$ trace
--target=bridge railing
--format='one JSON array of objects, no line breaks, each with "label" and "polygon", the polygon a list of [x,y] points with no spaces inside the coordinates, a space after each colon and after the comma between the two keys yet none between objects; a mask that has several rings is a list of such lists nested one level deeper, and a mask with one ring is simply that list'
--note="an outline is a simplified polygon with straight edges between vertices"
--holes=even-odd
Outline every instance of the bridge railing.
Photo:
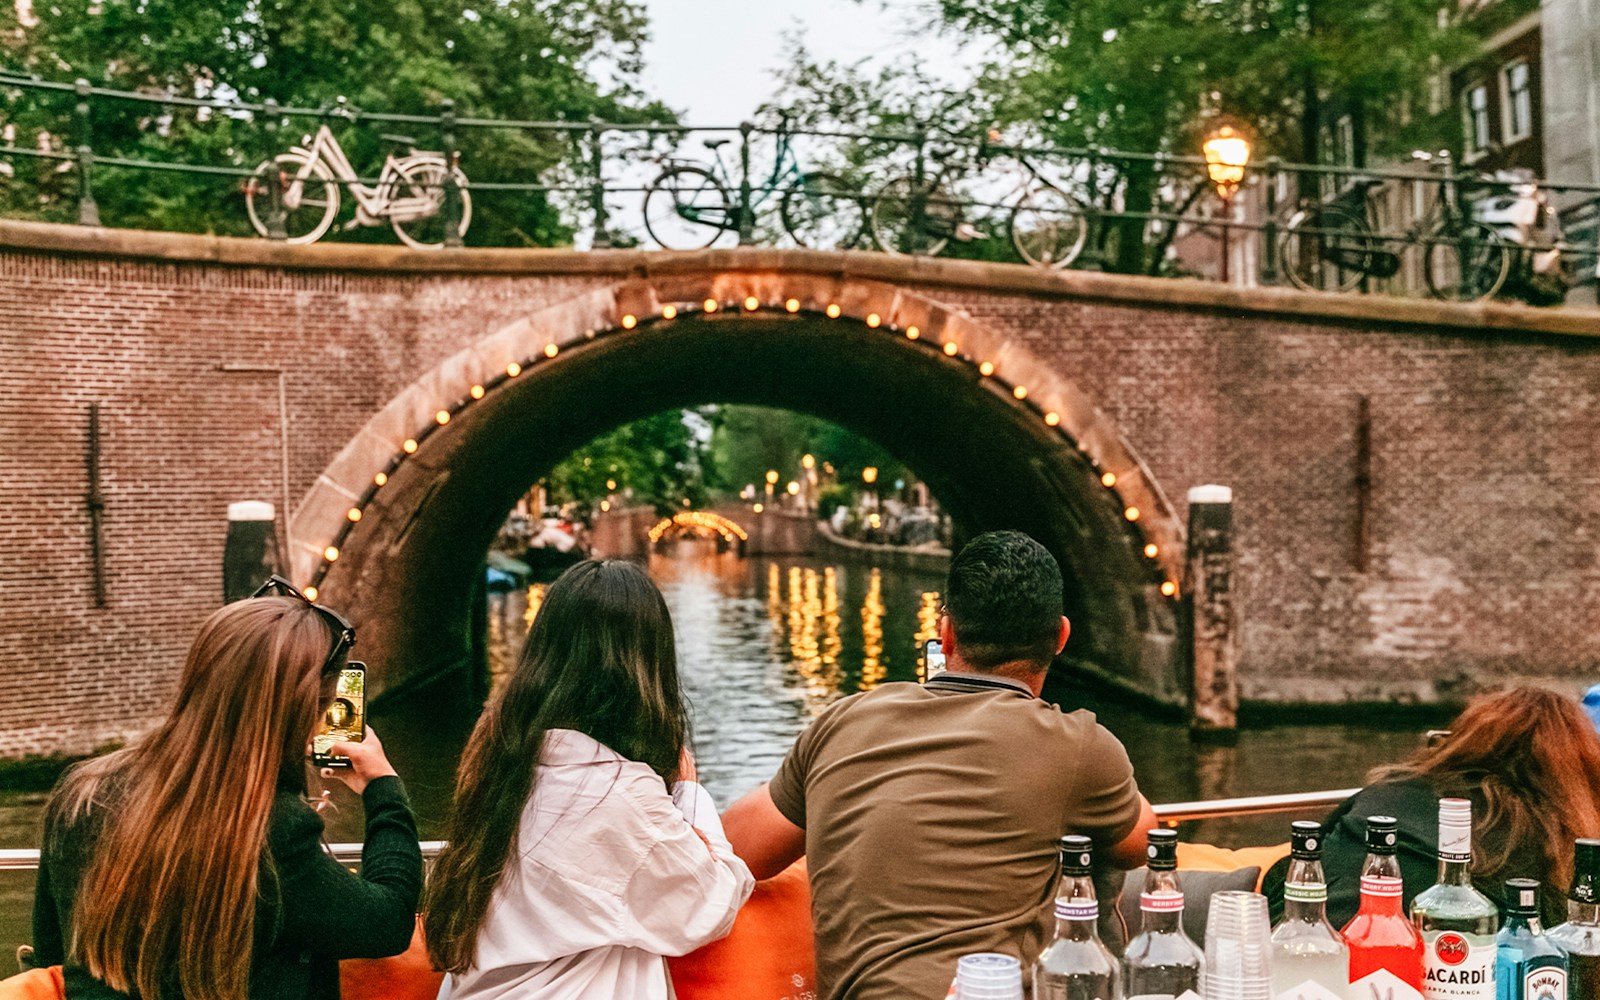
[{"label": "bridge railing", "polygon": [[[1237,196],[1224,204],[1210,186],[1203,157],[1000,141],[993,133],[960,136],[933,127],[902,131],[799,128],[782,116],[774,123],[701,126],[678,123],[500,119],[460,115],[448,100],[430,114],[365,111],[340,103],[314,108],[179,94],[130,91],[0,72],[0,200],[21,206],[4,188],[29,195],[27,214],[74,206],[78,223],[99,226],[103,214],[95,192],[111,173],[178,174],[227,183],[263,203],[258,229],[269,238],[287,239],[284,171],[265,168],[292,145],[284,133],[293,124],[328,125],[375,147],[365,129],[401,126],[422,131],[444,162],[461,168],[408,175],[407,190],[429,192],[445,246],[461,245],[466,197],[541,198],[557,209],[568,232],[588,232],[591,246],[751,243],[943,253],[978,259],[1025,259],[1028,240],[1057,241],[1029,261],[1046,266],[1212,277],[1238,284],[1297,284],[1303,287],[1413,294],[1425,287],[1432,249],[1469,244],[1476,236],[1438,225],[1441,211],[1470,212],[1472,200],[1513,197],[1527,178],[1481,177],[1457,169],[1448,159],[1378,169],[1299,164],[1268,157],[1247,167]],[[1556,250],[1568,285],[1594,280],[1600,228],[1600,185],[1535,182],[1551,204],[1548,221],[1505,252],[1525,278],[1537,257]],[[527,165],[527,175],[471,179],[473,137],[489,131],[561,139],[567,152],[554,165]],[[198,134],[226,123],[232,141],[213,162],[179,162],[130,151],[127,136],[171,131],[179,117]],[[347,168],[325,178],[345,193],[395,191],[396,175],[368,176]],[[253,229],[237,205],[218,204],[206,231],[248,234]],[[663,233],[651,226],[651,206],[664,207]],[[693,142],[733,146],[731,158]],[[620,208],[619,198],[639,198],[639,210]],[[37,163],[30,183],[16,164]],[[808,169],[799,147],[823,168]],[[360,225],[387,220],[364,213]],[[518,172],[501,161],[500,175]]]}]

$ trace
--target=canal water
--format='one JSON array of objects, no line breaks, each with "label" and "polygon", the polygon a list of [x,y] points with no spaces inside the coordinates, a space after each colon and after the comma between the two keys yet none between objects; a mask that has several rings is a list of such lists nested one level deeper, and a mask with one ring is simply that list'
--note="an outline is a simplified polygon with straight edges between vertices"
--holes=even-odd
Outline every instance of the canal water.
[{"label": "canal water", "polygon": [[[797,557],[741,558],[690,545],[671,556],[653,556],[649,568],[665,595],[676,627],[680,667],[691,708],[700,778],[721,807],[770,777],[796,735],[826,706],[846,695],[885,683],[916,680],[919,642],[932,634],[943,579],[938,575],[852,562]],[[1089,707],[1127,745],[1140,787],[1153,803],[1348,787],[1359,784],[1370,767],[1402,758],[1419,744],[1419,732],[1333,724],[1244,730],[1236,746],[1195,746],[1181,723],[1153,719],[1137,708],[1100,700],[1069,682],[1064,701],[1073,707]],[[424,839],[440,837],[458,755],[474,720],[473,710],[424,695],[373,713],[372,723],[411,793]],[[490,679],[495,683],[514,667],[527,628],[543,598],[544,586],[490,596]],[[0,874],[0,973],[8,972],[16,944],[27,941],[32,875]],[[1183,837],[1231,846],[1286,840],[1289,815],[1185,824]],[[42,794],[0,793],[0,847],[36,847]],[[360,802],[340,787],[328,817],[330,841],[361,840]]]}]

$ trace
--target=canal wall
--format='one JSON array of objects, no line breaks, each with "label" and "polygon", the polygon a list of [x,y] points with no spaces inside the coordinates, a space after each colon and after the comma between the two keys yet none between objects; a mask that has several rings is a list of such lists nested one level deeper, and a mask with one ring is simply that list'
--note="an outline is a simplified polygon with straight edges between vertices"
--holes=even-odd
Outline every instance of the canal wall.
[{"label": "canal wall", "polygon": [[819,521],[815,523],[816,554],[825,558],[839,558],[867,560],[876,565],[942,575],[948,573],[951,555],[948,550],[936,546],[916,547],[869,543],[842,537],[833,532],[826,521]]}]

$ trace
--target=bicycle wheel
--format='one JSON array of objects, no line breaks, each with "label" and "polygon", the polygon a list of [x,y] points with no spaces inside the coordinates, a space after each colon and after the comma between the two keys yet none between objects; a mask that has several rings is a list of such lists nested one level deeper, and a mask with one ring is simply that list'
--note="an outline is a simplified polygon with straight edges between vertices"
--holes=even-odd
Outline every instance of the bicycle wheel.
[{"label": "bicycle wheel", "polygon": [[810,173],[800,177],[785,190],[780,205],[781,218],[787,232],[799,246],[812,249],[838,250],[851,249],[858,245],[864,226],[862,196],[843,177],[829,173]]},{"label": "bicycle wheel", "polygon": [[874,241],[883,252],[934,256],[942,251],[955,231],[960,216],[958,204],[940,180],[926,181],[919,187],[912,175],[903,175],[886,182],[873,197],[870,212],[870,226]]},{"label": "bicycle wheel", "polygon": [[1437,298],[1456,301],[1475,301],[1492,297],[1503,285],[1510,270],[1512,252],[1492,228],[1477,222],[1464,221],[1441,227],[1427,235],[1424,254],[1425,276],[1430,291]]},{"label": "bicycle wheel", "polygon": [[690,250],[708,247],[723,233],[737,228],[732,200],[727,191],[710,172],[698,166],[683,164],[668,167],[649,184],[644,197],[644,222],[649,235],[664,249]]},{"label": "bicycle wheel", "polygon": [[249,221],[259,235],[266,238],[269,234],[267,216],[269,209],[268,170],[276,170],[282,179],[283,189],[284,225],[288,244],[310,244],[324,235],[337,216],[340,203],[339,186],[321,160],[309,161],[310,170],[300,177],[308,163],[307,154],[292,151],[278,155],[275,160],[261,163],[245,185],[245,202]]},{"label": "bicycle wheel", "polygon": [[[386,212],[396,235],[405,244],[416,249],[439,249],[445,245],[446,226],[443,214],[445,167],[444,159],[430,157],[397,163],[398,176],[384,187],[383,192],[388,201]],[[472,205],[465,175],[457,168],[452,172],[460,200],[459,236],[464,237],[471,223]]]},{"label": "bicycle wheel", "polygon": [[1371,269],[1375,242],[1365,222],[1351,211],[1335,206],[1316,206],[1299,211],[1288,222],[1280,242],[1279,262],[1283,271],[1298,288],[1311,291],[1347,291],[1353,289]]},{"label": "bicycle wheel", "polygon": [[1009,227],[1013,247],[1028,264],[1049,269],[1067,268],[1082,253],[1088,235],[1088,221],[1082,204],[1073,196],[1051,185],[1046,184],[1025,192],[1012,210]]}]

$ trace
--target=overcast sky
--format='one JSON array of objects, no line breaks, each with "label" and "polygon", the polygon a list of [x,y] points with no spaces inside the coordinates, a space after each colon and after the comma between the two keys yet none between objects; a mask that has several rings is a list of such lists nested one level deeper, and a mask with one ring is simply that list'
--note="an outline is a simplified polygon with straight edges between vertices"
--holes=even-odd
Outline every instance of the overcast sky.
[{"label": "overcast sky", "polygon": [[927,20],[921,0],[644,0],[651,19],[652,40],[645,50],[644,90],[682,113],[685,121],[696,124],[733,125],[746,118],[775,91],[774,71],[787,62],[786,32],[797,26],[815,58],[852,62],[865,58],[877,61],[923,60],[925,69],[953,82],[964,78],[962,56],[953,40],[916,33],[915,28]]}]

